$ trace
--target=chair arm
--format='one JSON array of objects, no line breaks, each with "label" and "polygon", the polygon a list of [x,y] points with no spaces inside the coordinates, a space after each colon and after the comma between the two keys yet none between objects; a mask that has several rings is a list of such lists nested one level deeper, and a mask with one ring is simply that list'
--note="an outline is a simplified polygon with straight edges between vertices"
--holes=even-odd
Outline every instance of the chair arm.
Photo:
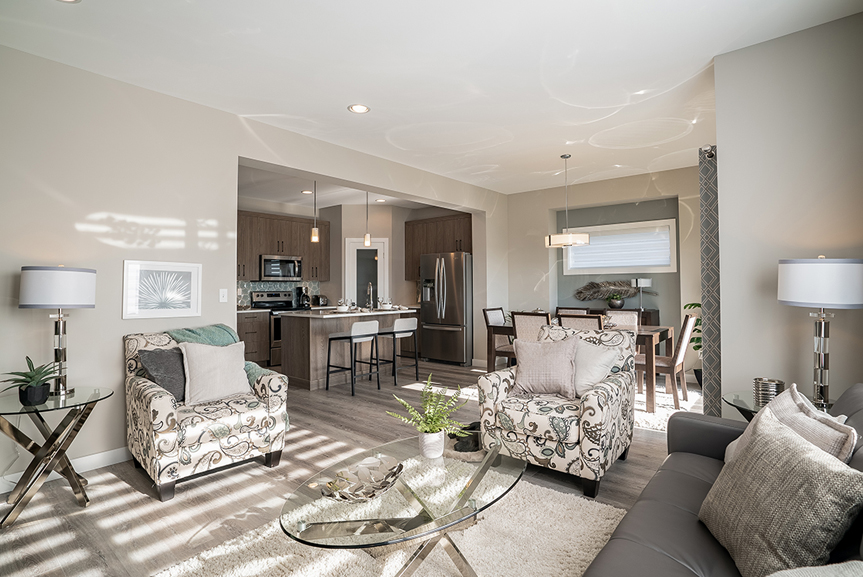
[{"label": "chair arm", "polygon": [[485,430],[489,430],[495,426],[496,416],[496,404],[504,400],[512,388],[514,384],[517,367],[511,367],[502,370],[486,374],[478,378],[478,396],[480,411],[480,420]]},{"label": "chair arm", "polygon": [[678,412],[671,415],[667,428],[667,437],[668,453],[677,452],[689,452],[720,460],[724,460],[725,451],[728,444],[740,436],[747,426],[746,422],[703,415],[683,412]]},{"label": "chair arm", "polygon": [[174,396],[154,382],[139,376],[128,376],[125,383],[127,412],[127,434],[130,450],[135,454],[133,446],[140,446],[143,452],[135,457],[140,459],[149,454],[149,449],[166,455],[175,453],[177,448],[179,427],[176,417],[177,413],[177,402]]},{"label": "chair arm", "polygon": [[631,444],[634,424],[634,389],[635,373],[630,363],[627,370],[608,376],[581,397],[581,415],[579,421],[580,476],[589,479],[600,479],[611,465]]},{"label": "chair arm", "polygon": [[288,378],[284,375],[268,369],[264,369],[255,363],[246,361],[245,366],[245,370],[249,383],[257,397],[265,403],[270,413],[275,413],[285,409],[287,400],[288,382]]}]

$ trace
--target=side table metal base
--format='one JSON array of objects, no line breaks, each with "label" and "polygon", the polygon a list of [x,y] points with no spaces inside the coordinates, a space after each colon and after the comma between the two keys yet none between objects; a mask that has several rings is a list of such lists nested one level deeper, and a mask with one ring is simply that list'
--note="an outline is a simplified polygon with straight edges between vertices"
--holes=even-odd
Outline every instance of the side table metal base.
[{"label": "side table metal base", "polygon": [[14,426],[4,417],[0,415],[0,430],[15,442],[34,455],[30,463],[13,490],[7,498],[7,503],[12,504],[12,508],[0,522],[0,528],[11,526],[23,510],[41,487],[52,471],[56,471],[68,480],[80,506],[85,507],[90,503],[84,487],[87,483],[86,479],[77,474],[66,456],[66,452],[97,403],[93,402],[82,406],[72,408],[52,432],[38,411],[27,413],[45,439],[42,445],[38,444]]}]

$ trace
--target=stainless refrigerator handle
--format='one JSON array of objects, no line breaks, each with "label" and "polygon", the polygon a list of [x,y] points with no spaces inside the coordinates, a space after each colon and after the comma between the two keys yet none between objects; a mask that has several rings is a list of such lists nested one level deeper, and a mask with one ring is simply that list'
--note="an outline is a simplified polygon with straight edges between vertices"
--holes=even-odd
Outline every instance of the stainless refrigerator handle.
[{"label": "stainless refrigerator handle", "polygon": [[422,327],[425,330],[435,330],[453,332],[460,332],[465,329],[462,327],[454,327],[435,325],[429,325],[423,324]]},{"label": "stainless refrigerator handle", "polygon": [[446,308],[447,292],[446,273],[444,264],[442,258],[442,265],[441,269],[442,275],[442,284],[443,300],[441,308],[441,318],[446,318]]},{"label": "stainless refrigerator handle", "polygon": [[436,308],[437,318],[440,319],[441,317],[441,304],[442,296],[441,292],[443,287],[442,286],[442,276],[443,262],[441,258],[436,258]]}]

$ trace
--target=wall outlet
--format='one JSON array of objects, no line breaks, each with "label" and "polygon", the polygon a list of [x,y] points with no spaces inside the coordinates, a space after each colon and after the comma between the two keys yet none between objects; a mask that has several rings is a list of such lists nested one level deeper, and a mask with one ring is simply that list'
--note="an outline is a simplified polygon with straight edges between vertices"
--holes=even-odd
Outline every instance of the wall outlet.
[{"label": "wall outlet", "polygon": [[228,300],[228,289],[224,288],[219,290],[219,301],[224,303],[229,301]]}]

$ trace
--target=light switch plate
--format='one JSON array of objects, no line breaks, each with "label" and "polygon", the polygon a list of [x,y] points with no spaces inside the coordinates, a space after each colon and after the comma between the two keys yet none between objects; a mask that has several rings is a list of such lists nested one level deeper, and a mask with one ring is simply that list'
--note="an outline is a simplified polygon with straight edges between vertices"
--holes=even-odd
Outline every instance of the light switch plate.
[{"label": "light switch plate", "polygon": [[219,298],[220,302],[227,302],[228,300],[228,289],[224,288],[219,290]]}]

